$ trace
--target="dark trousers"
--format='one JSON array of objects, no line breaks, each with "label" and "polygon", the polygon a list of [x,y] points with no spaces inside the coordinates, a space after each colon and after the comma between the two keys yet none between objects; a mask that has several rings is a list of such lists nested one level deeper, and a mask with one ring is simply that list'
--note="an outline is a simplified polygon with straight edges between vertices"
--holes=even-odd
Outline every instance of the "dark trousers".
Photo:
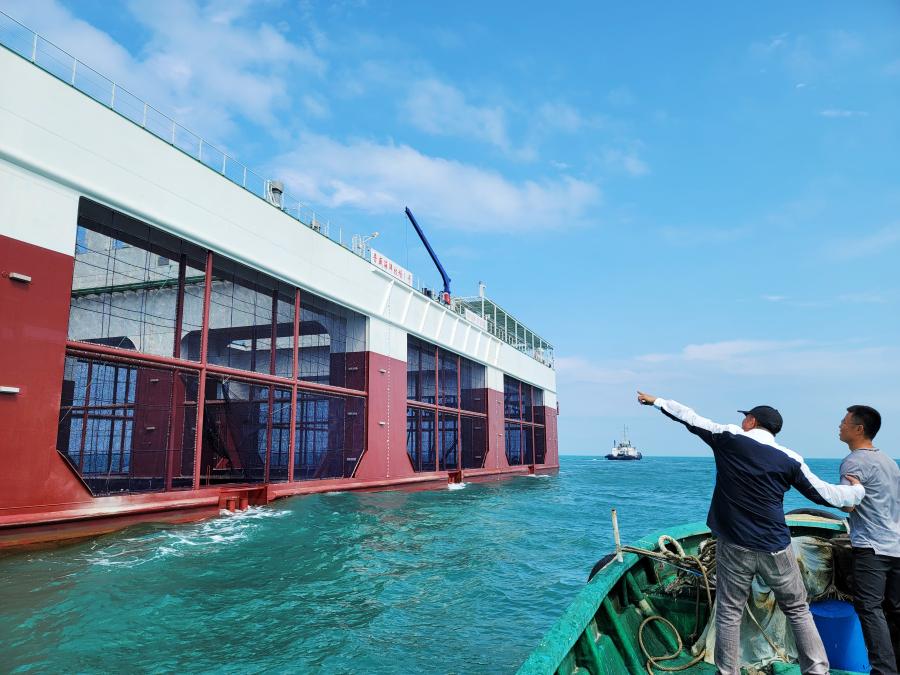
[{"label": "dark trousers", "polygon": [[[897,657],[900,653],[900,636],[897,632],[900,628],[900,558],[878,555],[871,549],[853,548],[854,596],[854,605],[861,623],[873,675],[898,675]],[[891,635],[891,622],[895,633]]]}]

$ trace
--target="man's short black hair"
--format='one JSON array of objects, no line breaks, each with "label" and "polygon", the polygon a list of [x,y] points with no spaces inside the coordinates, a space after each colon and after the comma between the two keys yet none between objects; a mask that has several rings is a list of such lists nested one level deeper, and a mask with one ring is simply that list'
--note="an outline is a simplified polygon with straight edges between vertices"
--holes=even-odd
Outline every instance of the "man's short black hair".
[{"label": "man's short black hair", "polygon": [[867,439],[874,439],[881,426],[881,416],[879,412],[870,406],[862,405],[852,405],[846,409],[853,417],[854,422],[863,426],[865,435]]}]

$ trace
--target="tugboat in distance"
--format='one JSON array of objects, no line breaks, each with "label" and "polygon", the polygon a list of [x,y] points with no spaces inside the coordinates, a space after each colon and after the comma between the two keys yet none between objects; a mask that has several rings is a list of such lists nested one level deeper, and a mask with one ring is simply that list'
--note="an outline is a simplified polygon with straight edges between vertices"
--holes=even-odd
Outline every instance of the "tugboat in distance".
[{"label": "tugboat in distance", "polygon": [[642,460],[642,453],[636,449],[627,438],[627,427],[623,427],[623,440],[617,442],[609,454],[606,455],[606,459],[611,460],[627,461]]}]

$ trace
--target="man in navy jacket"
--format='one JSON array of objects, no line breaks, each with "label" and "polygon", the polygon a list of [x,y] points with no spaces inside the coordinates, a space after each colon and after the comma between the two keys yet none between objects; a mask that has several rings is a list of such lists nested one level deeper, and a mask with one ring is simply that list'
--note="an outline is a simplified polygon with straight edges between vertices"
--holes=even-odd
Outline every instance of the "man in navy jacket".
[{"label": "man in navy jacket", "polygon": [[721,675],[740,675],[740,625],[754,576],[759,575],[772,590],[778,604],[790,623],[798,649],[801,669],[804,674],[825,675],[830,671],[827,656],[809,610],[806,591],[796,558],[792,552],[790,532],[784,519],[783,496],[792,486],[817,504],[839,508],[857,506],[866,494],[862,485],[832,485],[815,476],[800,455],[776,443],[774,436],[783,428],[780,412],[769,406],[757,406],[745,412],[741,426],[719,424],[700,416],[691,409],[677,402],[638,392],[639,403],[657,407],[668,417],[680,423],[711,447],[718,472],[706,524],[717,537],[716,625],[715,663]]}]

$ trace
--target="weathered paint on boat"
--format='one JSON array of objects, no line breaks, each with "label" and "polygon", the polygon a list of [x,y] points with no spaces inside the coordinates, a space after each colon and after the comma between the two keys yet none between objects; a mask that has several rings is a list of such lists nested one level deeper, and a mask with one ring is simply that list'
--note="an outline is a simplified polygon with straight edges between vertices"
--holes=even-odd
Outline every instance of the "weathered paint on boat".
[{"label": "weathered paint on boat", "polygon": [[[695,627],[695,601],[684,598],[653,595],[649,588],[655,584],[652,561],[632,553],[624,553],[622,564],[612,560],[589,582],[546,635],[518,671],[519,675],[597,675],[646,675],[646,660],[638,645],[638,629],[643,617],[636,605],[642,599],[648,600],[656,612],[672,622],[682,636],[687,636]],[[710,536],[710,532],[703,522],[678,526],[634,542],[633,547],[656,550],[660,534],[667,534],[678,540],[688,554],[695,553],[701,541]],[[829,538],[846,531],[842,522],[817,519],[789,518],[787,522],[794,536],[813,535]],[[651,624],[644,632],[647,645],[655,655],[674,651],[675,637],[659,622]],[[800,674],[797,664],[775,663],[772,667],[773,675]],[[691,674],[715,672],[715,667],[704,661],[679,672]],[[692,658],[689,652],[665,664],[671,666],[687,663]],[[708,618],[708,609],[701,602],[699,627],[704,626]],[[847,671],[831,670],[836,675]]]}]

